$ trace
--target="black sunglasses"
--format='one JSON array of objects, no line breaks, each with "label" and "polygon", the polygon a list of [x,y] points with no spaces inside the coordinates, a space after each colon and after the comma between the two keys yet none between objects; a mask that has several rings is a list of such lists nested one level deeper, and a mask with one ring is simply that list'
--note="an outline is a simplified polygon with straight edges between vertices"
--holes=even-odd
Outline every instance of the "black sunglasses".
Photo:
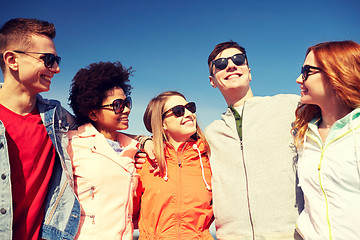
[{"label": "black sunglasses", "polygon": [[308,65],[304,65],[301,69],[302,78],[303,82],[306,81],[309,75],[310,69],[314,69],[320,71],[323,69],[317,67]]},{"label": "black sunglasses", "polygon": [[230,57],[226,58],[219,58],[213,61],[212,60],[212,65],[214,65],[217,69],[221,70],[225,69],[228,65],[228,59],[231,59],[234,64],[238,66],[244,65],[245,63],[246,58],[246,54],[240,53],[242,54],[236,54]]},{"label": "black sunglasses", "polygon": [[115,114],[117,114],[122,113],[126,105],[131,111],[132,105],[132,101],[131,97],[127,97],[124,99],[115,99],[113,102],[113,103],[101,106],[101,108],[108,107],[112,107]]},{"label": "black sunglasses", "polygon": [[190,102],[185,105],[177,105],[164,112],[162,115],[163,120],[167,114],[167,113],[171,112],[177,117],[183,116],[185,113],[185,109],[189,110],[191,113],[195,113],[196,111],[196,104],[194,102]]},{"label": "black sunglasses", "polygon": [[41,54],[44,56],[40,56],[40,59],[42,59],[46,68],[52,68],[55,62],[59,65],[61,60],[61,57],[57,56],[53,55],[55,54],[48,53],[30,52],[14,50],[14,52],[24,54],[30,54],[28,53],[35,54]]}]

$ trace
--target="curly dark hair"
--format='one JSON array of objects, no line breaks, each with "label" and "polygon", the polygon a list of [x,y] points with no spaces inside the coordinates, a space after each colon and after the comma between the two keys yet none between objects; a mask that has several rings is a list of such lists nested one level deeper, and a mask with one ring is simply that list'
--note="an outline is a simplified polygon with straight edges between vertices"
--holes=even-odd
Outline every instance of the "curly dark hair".
[{"label": "curly dark hair", "polygon": [[69,104],[71,107],[79,124],[91,123],[92,121],[88,116],[91,111],[100,108],[103,102],[107,97],[107,91],[116,88],[121,88],[124,92],[126,96],[129,96],[132,88],[129,82],[129,76],[132,76],[133,71],[131,67],[127,69],[118,61],[114,62],[105,62],[93,63],[86,67],[79,70],[76,74],[72,81],[69,99]]}]

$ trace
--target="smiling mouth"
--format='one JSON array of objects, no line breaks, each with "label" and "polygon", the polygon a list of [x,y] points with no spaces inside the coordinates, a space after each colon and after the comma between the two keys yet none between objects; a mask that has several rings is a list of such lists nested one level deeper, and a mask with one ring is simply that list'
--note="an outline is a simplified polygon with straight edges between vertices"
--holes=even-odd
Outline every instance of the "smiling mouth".
[{"label": "smiling mouth", "polygon": [[116,121],[120,122],[128,122],[129,121],[128,118],[121,118]]},{"label": "smiling mouth", "polygon": [[240,74],[236,73],[238,74],[232,74],[226,77],[225,80],[228,80],[234,78],[240,77],[243,75],[241,74]]},{"label": "smiling mouth", "polygon": [[48,81],[51,81],[52,77],[47,76],[45,75],[41,75],[42,78]]},{"label": "smiling mouth", "polygon": [[194,120],[187,120],[182,123],[183,125],[190,124],[194,124]]},{"label": "smiling mouth", "polygon": [[308,89],[302,88],[301,87],[300,92],[304,93],[308,91],[306,90]]}]

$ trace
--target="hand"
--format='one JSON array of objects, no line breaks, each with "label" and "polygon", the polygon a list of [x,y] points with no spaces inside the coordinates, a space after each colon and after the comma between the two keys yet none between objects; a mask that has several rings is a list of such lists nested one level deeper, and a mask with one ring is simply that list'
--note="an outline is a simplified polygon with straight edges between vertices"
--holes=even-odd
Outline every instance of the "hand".
[{"label": "hand", "polygon": [[148,160],[150,164],[149,168],[150,172],[152,172],[155,176],[159,174],[159,170],[156,159],[154,152],[154,144],[152,140],[147,140],[145,143],[144,147],[144,151],[145,151],[148,157]]},{"label": "hand", "polygon": [[160,173],[160,168],[158,167],[156,159],[154,159],[154,160],[151,164],[150,166],[149,164],[149,171],[155,175],[153,176],[159,175]]},{"label": "hand", "polygon": [[138,151],[135,156],[134,158],[135,160],[135,168],[140,169],[141,169],[143,164],[146,162],[147,154],[143,152]]}]

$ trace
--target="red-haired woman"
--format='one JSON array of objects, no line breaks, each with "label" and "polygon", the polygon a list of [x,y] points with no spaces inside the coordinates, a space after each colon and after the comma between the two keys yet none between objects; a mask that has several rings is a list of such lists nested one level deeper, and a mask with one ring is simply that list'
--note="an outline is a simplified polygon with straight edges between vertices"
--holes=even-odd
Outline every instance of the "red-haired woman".
[{"label": "red-haired woman", "polygon": [[297,229],[304,239],[359,239],[360,233],[360,104],[360,45],[352,41],[343,41],[339,42],[327,42],[318,44],[308,49],[301,74],[296,80],[301,89],[301,104],[296,111],[296,119],[293,129],[295,133],[295,142],[299,152],[298,168],[299,184],[304,192],[305,206],[297,221]]}]

